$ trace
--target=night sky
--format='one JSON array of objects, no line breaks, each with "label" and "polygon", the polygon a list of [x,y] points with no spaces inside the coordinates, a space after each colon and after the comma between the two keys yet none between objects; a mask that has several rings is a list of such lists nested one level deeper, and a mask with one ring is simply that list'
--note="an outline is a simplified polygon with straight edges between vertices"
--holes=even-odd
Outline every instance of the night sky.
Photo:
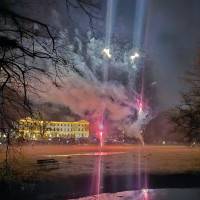
[{"label": "night sky", "polygon": [[[147,21],[146,36],[146,48],[145,50],[148,57],[152,60],[154,68],[153,72],[155,80],[157,84],[159,103],[162,108],[167,108],[179,102],[179,92],[183,90],[186,87],[184,82],[182,81],[182,77],[186,70],[188,70],[194,63],[199,50],[200,43],[200,20],[199,22],[200,14],[199,10],[200,8],[200,1],[196,0],[149,0],[149,9]],[[132,19],[134,16],[133,12],[134,2],[133,0],[124,0],[119,2],[118,11],[119,14],[117,18],[121,26],[117,29],[126,37],[132,37]]]},{"label": "night sky", "polygon": [[[159,108],[165,109],[179,102],[179,93],[186,87],[184,82],[181,79],[185,71],[192,66],[198,53],[200,36],[200,11],[200,0],[149,0],[147,20],[146,24],[145,47],[144,51],[146,55],[151,60],[153,67],[154,81],[156,81],[157,93]],[[23,2],[27,2],[23,5],[16,9],[34,18],[39,19],[47,23],[60,29],[63,29],[68,26],[68,17],[64,0],[54,1],[56,0],[35,0],[30,2],[21,0]],[[122,38],[132,42],[134,10],[135,0],[115,0],[116,8],[114,28],[115,34]],[[89,29],[87,17],[82,14],[77,10],[72,10],[71,15],[73,19],[83,32]],[[96,21],[95,26],[97,35],[104,36],[104,29],[105,21]],[[102,0],[100,14],[104,19],[105,11],[105,0]]]}]

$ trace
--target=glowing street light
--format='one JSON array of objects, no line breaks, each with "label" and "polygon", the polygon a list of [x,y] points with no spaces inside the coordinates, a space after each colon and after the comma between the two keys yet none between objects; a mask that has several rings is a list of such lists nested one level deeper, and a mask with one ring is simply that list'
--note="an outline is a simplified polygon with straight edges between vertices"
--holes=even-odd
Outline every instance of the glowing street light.
[{"label": "glowing street light", "polygon": [[108,48],[104,48],[102,52],[102,53],[108,57],[110,59],[112,56],[110,52],[110,49]]},{"label": "glowing street light", "polygon": [[134,63],[136,59],[140,57],[140,54],[137,52],[134,53],[134,54],[130,56],[130,59],[132,63]]}]

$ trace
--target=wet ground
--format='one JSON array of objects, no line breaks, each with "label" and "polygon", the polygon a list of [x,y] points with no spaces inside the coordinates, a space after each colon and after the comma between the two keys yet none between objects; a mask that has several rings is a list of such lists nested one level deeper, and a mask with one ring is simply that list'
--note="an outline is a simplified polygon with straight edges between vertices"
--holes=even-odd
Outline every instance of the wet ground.
[{"label": "wet ground", "polygon": [[136,191],[129,191],[114,193],[109,193],[92,196],[81,198],[78,199],[83,200],[93,200],[97,199],[104,200],[111,200],[109,199],[116,200],[162,200],[199,200],[200,194],[200,189],[194,188],[196,189],[188,189],[184,188],[186,189],[159,189],[149,190],[145,189]]},{"label": "wet ground", "polygon": [[[200,194],[200,175],[192,175],[181,174],[177,175],[148,175],[148,187],[143,181],[138,189],[138,178],[136,175],[128,176],[106,176],[102,178],[102,182],[99,190],[93,190],[92,179],[93,178],[85,175],[85,176],[68,177],[68,179],[49,181],[32,182],[28,182],[24,185],[13,184],[10,188],[8,191],[8,186],[4,185],[0,185],[1,189],[0,192],[2,200],[6,199],[35,200],[59,200],[74,199],[84,197],[92,197],[90,199],[105,199],[113,199],[112,194],[117,200],[116,196],[121,199],[145,200],[166,200],[164,199],[173,200],[199,200]],[[134,195],[132,195],[130,199],[130,193],[128,193],[128,197],[122,193],[123,194],[118,193],[125,191],[135,191]],[[148,190],[148,198],[145,199],[143,192]],[[106,193],[107,194],[102,196],[100,195]]]},{"label": "wet ground", "polygon": [[[195,200],[199,193],[200,183],[200,149],[181,146],[148,146],[144,147],[134,146],[105,146],[100,152],[98,147],[94,146],[45,146],[23,147],[24,157],[26,157],[24,168],[21,167],[24,171],[28,169],[32,171],[36,171],[36,176],[41,177],[38,179],[33,179],[22,183],[14,182],[9,186],[1,182],[0,191],[1,196],[7,196],[3,199],[24,199],[53,200],[70,199],[90,196],[90,199],[107,199],[111,198],[132,199],[141,199],[144,192],[148,190],[148,198],[142,200],[173,199],[178,200],[183,191],[187,188],[187,194],[183,197],[192,196],[188,199]],[[50,159],[52,163],[45,162],[41,165],[37,163],[38,159],[46,160]],[[130,192],[120,194],[117,192],[129,191],[135,190],[134,194]],[[91,196],[97,194],[103,193],[113,193],[100,196]],[[155,194],[158,196],[150,196]],[[129,197],[133,195],[135,198]]]},{"label": "wet ground", "polygon": [[[20,150],[19,157],[22,155],[21,163],[17,163],[17,165],[21,164],[27,166],[22,168],[33,170],[38,159],[46,159],[50,158],[55,159],[59,162],[59,168],[56,170],[46,172],[48,177],[60,177],[72,175],[90,175],[96,171],[99,160],[99,152],[101,152],[101,166],[102,170],[101,172],[107,175],[126,175],[134,173],[145,172],[149,174],[168,174],[200,172],[200,147],[192,148],[188,146],[169,146],[165,145],[159,146],[144,146],[144,147],[133,145],[110,145],[104,146],[101,150],[98,146],[92,145],[76,145],[72,146],[68,145],[34,145],[32,146],[23,146]],[[12,164],[15,165],[16,161]],[[1,153],[0,158],[1,160]]]}]

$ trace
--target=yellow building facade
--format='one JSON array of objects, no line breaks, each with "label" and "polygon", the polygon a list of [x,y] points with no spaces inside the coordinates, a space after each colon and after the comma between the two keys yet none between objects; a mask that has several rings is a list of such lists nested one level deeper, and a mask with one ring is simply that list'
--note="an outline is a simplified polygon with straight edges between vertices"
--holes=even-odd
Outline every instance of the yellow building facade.
[{"label": "yellow building facade", "polygon": [[36,140],[40,139],[61,138],[76,138],[74,139],[81,138],[85,138],[89,137],[89,122],[85,120],[78,121],[74,122],[65,122],[49,121],[45,121],[33,119],[28,117],[29,118],[21,119],[19,122],[19,134],[24,137],[23,138],[27,139]]}]

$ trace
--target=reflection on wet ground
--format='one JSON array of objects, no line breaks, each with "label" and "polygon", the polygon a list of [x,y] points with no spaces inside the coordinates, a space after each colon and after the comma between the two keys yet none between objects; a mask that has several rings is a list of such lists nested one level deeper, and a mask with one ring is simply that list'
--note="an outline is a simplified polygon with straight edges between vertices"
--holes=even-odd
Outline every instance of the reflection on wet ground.
[{"label": "reflection on wet ground", "polygon": [[[152,175],[147,173],[148,157],[141,159],[140,151],[134,156],[126,152],[98,152],[94,152],[75,154],[65,154],[45,155],[43,157],[59,159],[60,165],[60,169],[56,171],[56,176],[64,176],[65,173],[73,175],[68,177],[62,182],[55,180],[53,185],[47,182],[42,184],[44,189],[39,188],[38,194],[43,193],[43,196],[39,195],[39,199],[55,199],[74,199],[79,198],[83,200],[103,199],[123,199],[130,200],[128,199],[141,200],[184,200],[188,199],[195,200],[200,200],[200,188],[195,189],[191,188],[200,186],[199,176],[193,176],[185,174]],[[168,188],[168,187],[172,189],[149,189],[152,188]],[[52,189],[51,193],[48,193],[47,187]],[[57,194],[54,194],[53,191],[57,191]],[[79,174],[74,173],[78,170]],[[183,187],[192,187],[187,189]],[[118,158],[119,162],[115,162]],[[74,171],[72,174],[70,170]],[[184,181],[190,181],[188,183]],[[128,191],[133,190],[135,191]],[[122,192],[127,191],[129,192]]]},{"label": "reflection on wet ground", "polygon": [[79,198],[79,200],[93,200],[97,199],[104,200],[199,200],[200,198],[200,189],[198,188],[193,189],[189,189],[183,188],[185,189],[159,189],[149,190],[145,189],[136,191],[130,191],[115,193],[106,193],[87,197]]},{"label": "reflection on wet ground", "polygon": [[42,156],[46,157],[64,157],[79,156],[104,156],[113,155],[127,153],[125,152],[90,152],[92,153],[87,153],[71,154],[59,154],[45,155]]},{"label": "reflection on wet ground", "polygon": [[[76,147],[69,147],[66,151],[63,146],[62,149],[54,148],[52,151],[50,147],[40,152],[34,161],[30,162],[31,166],[38,174],[42,175],[39,180],[24,183],[21,185],[17,183],[12,185],[12,192],[4,185],[0,185],[1,191],[0,195],[4,193],[11,196],[5,199],[36,200],[61,200],[82,198],[89,199],[109,199],[160,200],[175,200],[184,199],[195,200],[200,199],[200,180],[199,168],[198,160],[200,151],[197,149],[176,149],[170,148],[166,150],[161,148],[154,147],[136,148],[129,151],[123,148],[109,146],[100,151],[99,148],[92,148],[92,150],[88,147],[81,150]],[[191,159],[191,150],[193,156]],[[182,164],[184,166],[181,171]],[[196,161],[191,164],[195,159]]]}]

